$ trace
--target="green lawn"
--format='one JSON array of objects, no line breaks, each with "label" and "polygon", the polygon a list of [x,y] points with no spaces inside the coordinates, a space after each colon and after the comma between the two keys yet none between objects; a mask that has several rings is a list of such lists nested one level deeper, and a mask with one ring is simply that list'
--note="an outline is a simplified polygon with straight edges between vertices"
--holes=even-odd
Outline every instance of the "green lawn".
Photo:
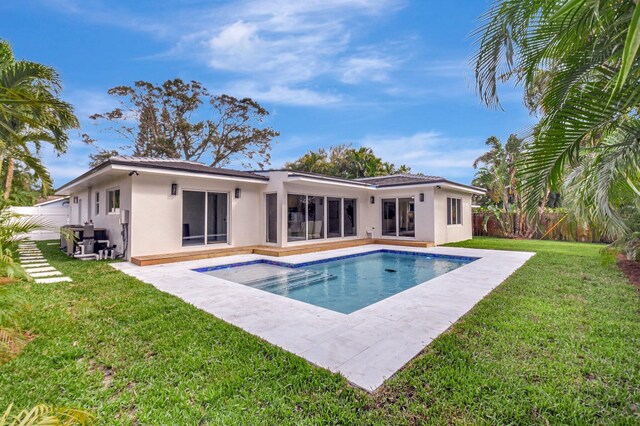
[{"label": "green lawn", "polygon": [[627,282],[615,265],[603,262],[597,245],[481,238],[456,246],[534,251],[538,254],[407,366],[373,396],[349,386],[342,377],[311,366],[307,362],[219,320],[175,298],[110,268],[105,262],[81,262],[68,259],[53,246],[39,245],[54,266],[74,279],[74,283],[43,285],[20,283],[11,286],[11,292],[27,303],[20,322],[37,336],[18,358],[0,367],[0,410],[13,401],[20,409],[40,402],[85,408],[97,414],[99,424],[413,424],[418,423],[509,424],[640,424],[640,305],[636,289]]}]

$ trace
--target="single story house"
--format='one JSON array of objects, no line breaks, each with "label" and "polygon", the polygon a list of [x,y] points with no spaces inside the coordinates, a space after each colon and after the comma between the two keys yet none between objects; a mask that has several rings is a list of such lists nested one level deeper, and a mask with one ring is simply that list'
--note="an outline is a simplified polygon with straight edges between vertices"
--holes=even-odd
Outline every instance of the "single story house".
[{"label": "single story house", "polygon": [[471,198],[473,194],[483,194],[485,190],[432,176],[397,175],[351,180],[292,170],[242,171],[209,167],[200,163],[180,160],[134,157],[113,157],[59,188],[56,194],[70,197],[70,224],[82,224],[92,219],[95,226],[106,229],[110,240],[127,259],[144,256],[250,246],[288,247],[326,242],[365,239],[385,239],[443,244],[472,238]]}]

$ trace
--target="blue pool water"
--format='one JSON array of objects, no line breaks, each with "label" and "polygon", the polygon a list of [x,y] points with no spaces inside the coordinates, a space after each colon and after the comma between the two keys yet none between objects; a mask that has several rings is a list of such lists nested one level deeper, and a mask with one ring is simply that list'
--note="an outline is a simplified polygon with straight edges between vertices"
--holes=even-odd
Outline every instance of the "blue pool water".
[{"label": "blue pool water", "polygon": [[353,312],[469,263],[476,259],[467,257],[455,257],[389,250],[379,250],[372,252],[297,264],[266,260],[260,260],[228,265],[195,269],[197,271],[228,280],[346,314]]}]

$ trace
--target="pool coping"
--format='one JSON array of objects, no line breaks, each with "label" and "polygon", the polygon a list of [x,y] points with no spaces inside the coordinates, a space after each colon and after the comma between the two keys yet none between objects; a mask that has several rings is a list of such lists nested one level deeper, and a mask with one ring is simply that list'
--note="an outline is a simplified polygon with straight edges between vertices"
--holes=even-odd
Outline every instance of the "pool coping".
[{"label": "pool coping", "polygon": [[535,253],[446,247],[425,248],[381,245],[368,245],[313,253],[288,256],[286,264],[298,264],[385,250],[474,258],[472,262],[349,314],[344,314],[198,272],[193,269],[264,260],[274,261],[266,256],[250,254],[141,267],[128,263],[114,263],[113,267],[178,297],[195,306],[303,358],[316,365],[341,374],[351,383],[368,391],[374,391],[390,377],[527,261]]}]

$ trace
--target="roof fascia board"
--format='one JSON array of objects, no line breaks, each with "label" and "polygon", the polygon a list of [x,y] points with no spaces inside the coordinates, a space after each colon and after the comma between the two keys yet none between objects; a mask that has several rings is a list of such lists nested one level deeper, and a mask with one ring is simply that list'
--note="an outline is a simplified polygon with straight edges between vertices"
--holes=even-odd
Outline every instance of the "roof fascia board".
[{"label": "roof fascia board", "polygon": [[243,182],[261,184],[265,185],[268,184],[268,180],[245,178],[225,175],[206,173],[192,172],[146,167],[143,165],[138,166],[128,165],[121,165],[116,164],[112,165],[112,170],[139,171],[144,171],[144,173],[150,173],[155,174],[177,176],[202,178],[218,180],[224,180],[236,182]]},{"label": "roof fascia board", "polygon": [[363,189],[375,189],[369,185],[365,185],[354,183],[343,182],[329,179],[324,179],[302,176],[290,176],[286,182],[308,182],[318,184],[330,185],[343,186],[354,188]]}]

